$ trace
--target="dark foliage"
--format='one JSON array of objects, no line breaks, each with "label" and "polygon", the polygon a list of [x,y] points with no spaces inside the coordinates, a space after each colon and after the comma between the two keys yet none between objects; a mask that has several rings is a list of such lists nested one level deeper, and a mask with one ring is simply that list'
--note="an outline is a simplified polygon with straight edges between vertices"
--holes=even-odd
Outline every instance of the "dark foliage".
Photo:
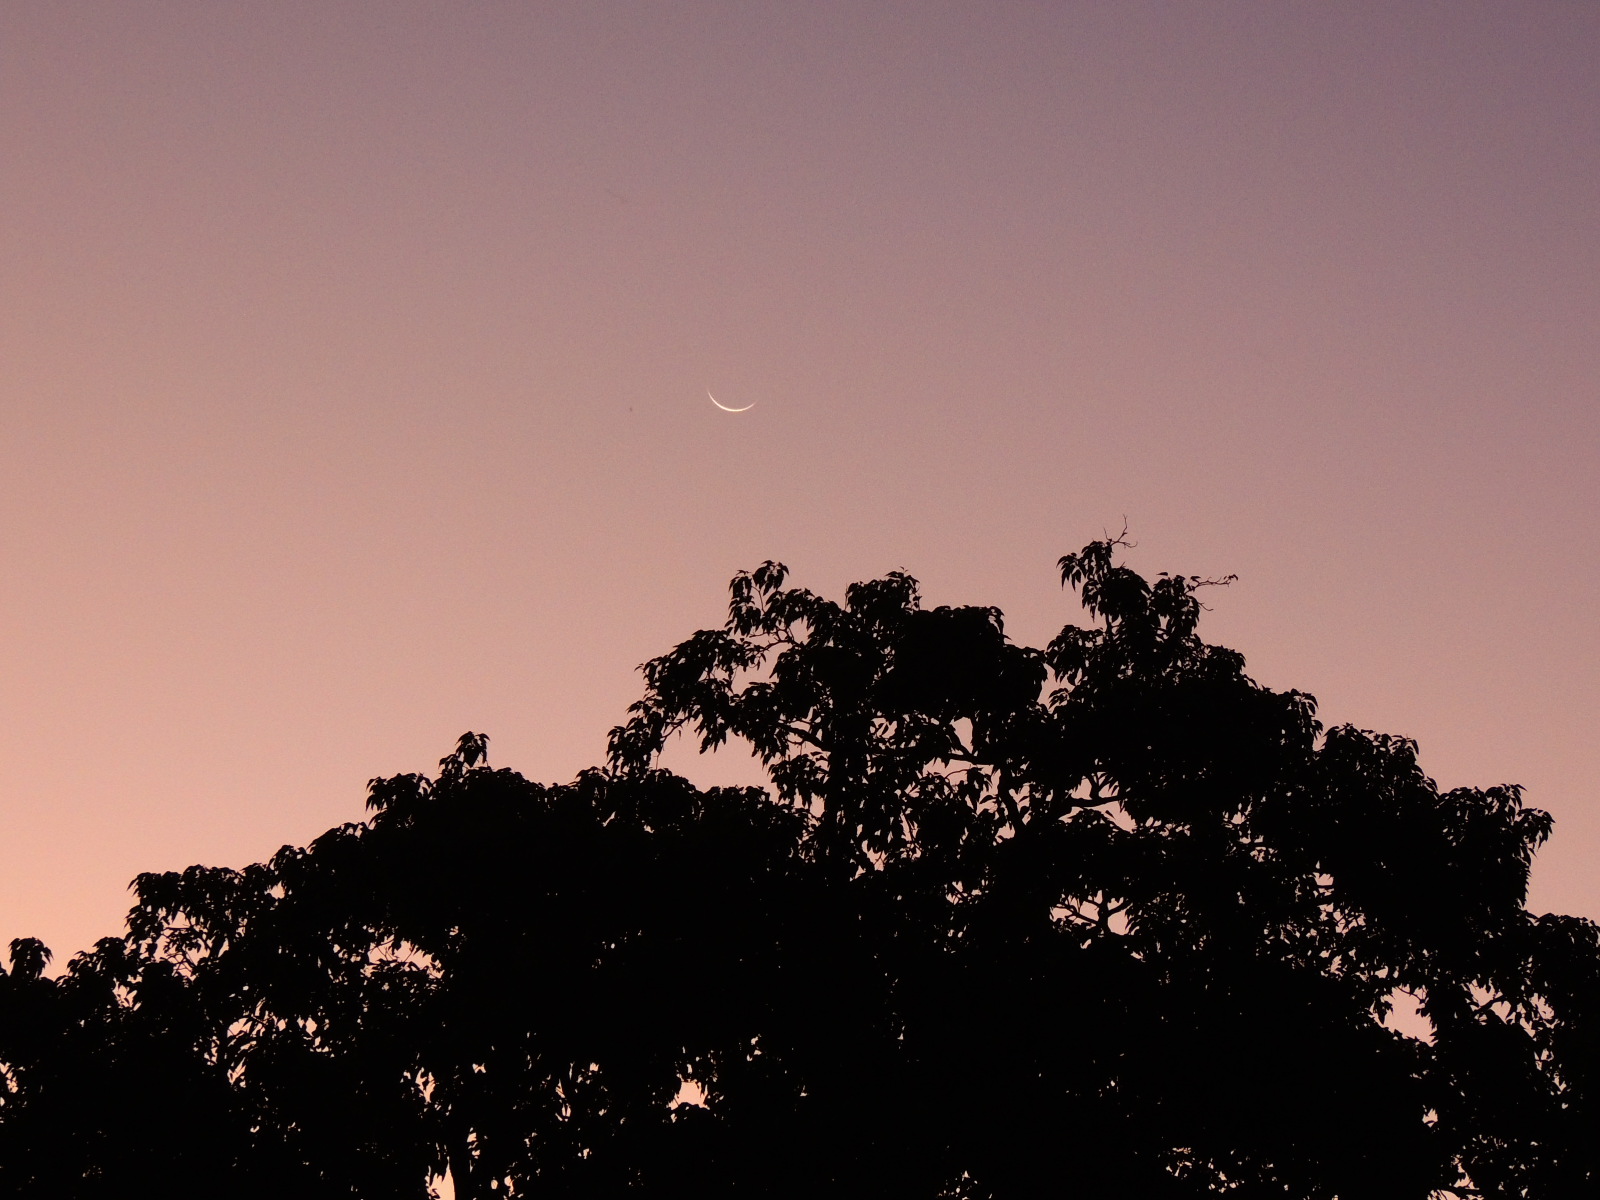
[{"label": "dark foliage", "polygon": [[[842,605],[787,586],[777,563],[735,578],[728,622],[644,666],[646,694],[612,736],[609,764],[555,788],[486,765],[486,738],[468,733],[437,775],[373,780],[369,817],[253,867],[140,876],[127,936],[104,940],[51,979],[43,945],[19,939],[0,985],[0,1193],[55,1198],[145,1195],[157,1183],[193,1195],[418,1198],[447,1170],[459,1196],[998,1197],[1573,1197],[1597,1192],[1600,940],[1591,922],[1524,911],[1529,862],[1551,823],[1509,787],[1441,792],[1419,768],[1412,742],[1344,727],[1323,731],[1309,695],[1271,692],[1248,678],[1241,657],[1197,638],[1199,579],[1165,575],[1153,584],[1117,563],[1112,539],[1060,561],[1094,623],[1065,629],[1043,652],[1010,643],[993,608],[922,609],[906,575],[851,586]],[[709,747],[740,738],[766,766],[773,789],[699,789],[654,765],[667,739],[682,730]],[[1387,1020],[1396,1002],[1416,1003],[1430,1037],[1403,1034]]]}]

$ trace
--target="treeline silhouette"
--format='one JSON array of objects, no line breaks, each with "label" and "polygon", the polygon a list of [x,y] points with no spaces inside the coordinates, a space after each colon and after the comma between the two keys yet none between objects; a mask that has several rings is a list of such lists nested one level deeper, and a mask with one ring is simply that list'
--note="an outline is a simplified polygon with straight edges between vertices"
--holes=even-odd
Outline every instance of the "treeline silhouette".
[{"label": "treeline silhouette", "polygon": [[[52,979],[42,944],[18,939],[0,989],[0,1193],[15,1196],[422,1197],[447,1172],[461,1200],[490,1196],[935,1197],[1575,1197],[1597,1194],[1600,939],[1592,922],[1524,911],[1530,860],[1551,826],[1510,787],[1439,791],[1406,739],[1318,724],[1313,698],[1253,683],[1239,654],[1200,641],[1197,577],[1136,575],[1108,537],[1060,561],[1091,617],[1038,651],[1008,642],[994,608],[920,608],[915,581],[901,573],[850,587],[842,605],[789,586],[777,563],[735,577],[728,620],[644,666],[646,692],[611,738],[608,764],[554,787],[487,765],[485,737],[467,733],[437,773],[373,780],[369,816],[251,867],[140,875],[126,936],[104,939]],[[655,766],[665,740],[682,730],[707,747],[740,738],[766,765],[772,788],[700,788]],[[1410,997],[1428,1037],[1391,1029],[1390,1006]]]}]

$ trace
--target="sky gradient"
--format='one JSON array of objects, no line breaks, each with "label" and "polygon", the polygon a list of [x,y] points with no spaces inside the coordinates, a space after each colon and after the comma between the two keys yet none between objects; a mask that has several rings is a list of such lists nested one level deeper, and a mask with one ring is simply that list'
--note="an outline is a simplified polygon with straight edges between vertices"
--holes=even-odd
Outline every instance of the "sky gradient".
[{"label": "sky gradient", "polygon": [[[0,10],[0,940],[37,934],[64,956],[118,930],[134,872],[252,861],[360,815],[369,777],[430,768],[467,728],[490,734],[491,762],[556,782],[601,759],[606,733],[640,691],[636,665],[724,615],[727,577],[772,557],[817,591],[902,568],[922,579],[927,602],[999,604],[1014,638],[1040,646],[1079,611],[1059,585],[1055,559],[1127,520],[1139,569],[1240,577],[1209,596],[1202,634],[1241,650],[1261,683],[1316,694],[1324,720],[1412,736],[1442,785],[1520,783],[1558,822],[1535,873],[1533,906],[1600,917],[1600,632],[1600,7],[1590,3],[509,4],[274,3],[14,3]],[[672,761],[703,781],[743,778],[739,762]]]}]

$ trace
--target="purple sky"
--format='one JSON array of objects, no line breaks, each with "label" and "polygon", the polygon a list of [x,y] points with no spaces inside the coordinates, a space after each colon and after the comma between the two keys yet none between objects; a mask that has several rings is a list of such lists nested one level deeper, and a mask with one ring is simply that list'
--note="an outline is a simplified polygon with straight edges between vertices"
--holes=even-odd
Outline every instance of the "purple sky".
[{"label": "purple sky", "polygon": [[[492,761],[555,782],[600,759],[606,732],[640,690],[635,665],[723,616],[728,575],[774,557],[819,591],[899,568],[919,576],[929,602],[1000,604],[1017,639],[1041,644],[1079,611],[1060,591],[1054,560],[1128,518],[1140,569],[1238,575],[1201,630],[1243,651],[1261,682],[1316,693],[1324,719],[1413,736],[1441,784],[1521,782],[1559,824],[1537,870],[1533,905],[1599,916],[1600,636],[1600,7],[1588,0],[1506,3],[666,4],[17,2],[0,7],[0,939],[38,934],[63,956],[118,928],[135,871],[251,861],[360,814],[368,777],[430,767],[466,728],[490,733]],[[740,764],[677,756],[698,779],[737,778]]]}]

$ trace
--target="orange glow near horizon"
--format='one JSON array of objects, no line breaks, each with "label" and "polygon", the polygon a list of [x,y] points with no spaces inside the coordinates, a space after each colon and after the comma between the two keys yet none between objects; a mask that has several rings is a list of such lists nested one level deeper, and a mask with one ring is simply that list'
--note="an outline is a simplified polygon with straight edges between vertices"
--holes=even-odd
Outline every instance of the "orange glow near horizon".
[{"label": "orange glow near horizon", "polygon": [[[1203,634],[1242,651],[1261,682],[1318,695],[1323,719],[1412,736],[1441,785],[1519,783],[1558,823],[1535,872],[1533,907],[1600,917],[1598,777],[1600,510],[1600,9],[1590,5],[1177,3],[965,5],[174,3],[12,5],[0,12],[0,537],[0,941],[39,935],[64,958],[118,928],[135,872],[254,861],[360,815],[368,777],[430,768],[467,728],[490,733],[492,762],[558,781],[593,763],[640,686],[635,665],[723,617],[730,574],[774,557],[816,591],[904,568],[933,603],[998,604],[1013,638],[1040,646],[1079,611],[1059,587],[1055,559],[1128,519],[1138,568],[1241,577],[1209,595]],[[736,757],[698,763],[673,761],[699,779],[738,777]]]}]

